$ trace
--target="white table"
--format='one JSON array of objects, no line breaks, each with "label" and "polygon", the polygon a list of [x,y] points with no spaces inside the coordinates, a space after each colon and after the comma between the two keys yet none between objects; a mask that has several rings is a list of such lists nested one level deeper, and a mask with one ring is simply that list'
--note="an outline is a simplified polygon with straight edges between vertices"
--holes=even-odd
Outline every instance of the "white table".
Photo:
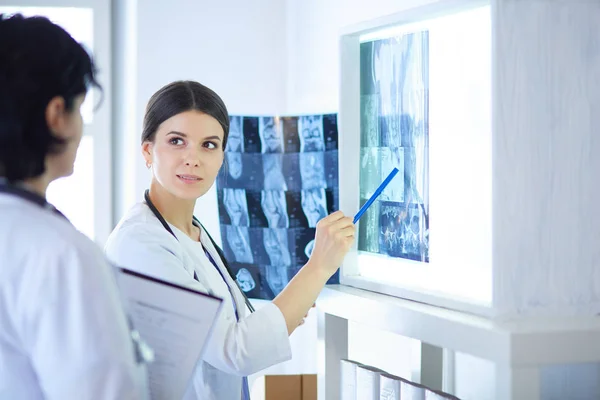
[{"label": "white table", "polygon": [[348,357],[348,321],[356,322],[418,340],[422,342],[421,383],[434,388],[442,389],[442,379],[449,382],[446,388],[452,390],[452,377],[446,376],[453,370],[449,366],[456,351],[491,361],[495,364],[496,395],[498,400],[540,400],[540,367],[554,364],[575,364],[600,361],[600,317],[577,317],[515,321],[498,321],[341,285],[329,285],[322,292],[317,303],[319,310],[318,333],[318,348],[319,400],[339,399],[339,388],[340,360]]}]

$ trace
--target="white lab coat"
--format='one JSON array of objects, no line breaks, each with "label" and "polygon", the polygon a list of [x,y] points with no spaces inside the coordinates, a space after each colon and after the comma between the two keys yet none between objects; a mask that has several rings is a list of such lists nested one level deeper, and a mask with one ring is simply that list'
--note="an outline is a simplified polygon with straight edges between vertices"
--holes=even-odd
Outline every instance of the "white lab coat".
[{"label": "white lab coat", "polygon": [[140,399],[145,397],[144,364],[138,364],[127,321],[118,292],[113,268],[108,264],[100,248],[71,225],[67,220],[48,209],[13,195],[0,194],[0,399],[22,400],[39,399],[109,400]]},{"label": "white lab coat", "polygon": [[[120,222],[108,239],[105,250],[109,259],[116,263],[145,274],[214,294],[224,299],[224,308],[217,320],[203,359],[199,361],[184,399],[221,400],[240,400],[242,377],[255,373],[263,369],[291,358],[291,348],[285,320],[277,305],[271,303],[251,314],[245,305],[244,299],[236,284],[227,272],[220,258],[204,231],[201,235],[201,239],[225,277],[227,284],[206,256],[200,243],[193,240],[173,226],[171,228],[177,236],[177,240],[165,229],[146,204],[141,203],[134,206]],[[234,290],[235,300],[240,317],[239,324],[236,319],[228,285]],[[200,281],[193,280],[195,270]]]}]

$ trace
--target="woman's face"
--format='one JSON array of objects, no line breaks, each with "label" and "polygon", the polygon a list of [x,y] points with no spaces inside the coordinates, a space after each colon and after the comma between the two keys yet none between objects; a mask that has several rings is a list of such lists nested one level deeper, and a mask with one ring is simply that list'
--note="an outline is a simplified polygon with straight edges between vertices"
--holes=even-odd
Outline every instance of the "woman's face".
[{"label": "woman's face", "polygon": [[176,115],[163,122],[159,127],[155,136],[154,142],[145,142],[142,146],[143,154],[146,161],[152,165],[153,177],[168,191],[177,197],[184,199],[196,199],[205,194],[213,184],[223,161],[223,150],[222,145],[224,132],[218,121],[210,115],[195,111],[187,111]]},{"label": "woman's face", "polygon": [[61,139],[66,141],[65,145],[59,153],[53,154],[49,154],[46,159],[46,168],[53,179],[69,176],[73,173],[74,164],[77,152],[83,133],[83,121],[81,113],[81,106],[85,99],[85,94],[75,97],[72,110],[68,112],[65,108],[64,99],[57,97],[52,99],[49,103],[46,112],[48,126],[52,134]]}]

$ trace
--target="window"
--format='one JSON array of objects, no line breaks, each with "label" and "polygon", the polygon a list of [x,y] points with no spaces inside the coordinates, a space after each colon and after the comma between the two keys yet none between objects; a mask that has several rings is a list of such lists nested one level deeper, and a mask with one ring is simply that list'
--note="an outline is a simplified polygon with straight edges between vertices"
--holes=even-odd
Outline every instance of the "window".
[{"label": "window", "polygon": [[64,213],[67,218],[72,222],[74,226],[90,238],[94,238],[94,207],[95,203],[94,198],[94,183],[93,179],[94,165],[93,148],[94,142],[91,136],[87,135],[82,138],[75,161],[74,172],[71,176],[54,181],[49,187],[47,191],[47,197],[48,201]]}]

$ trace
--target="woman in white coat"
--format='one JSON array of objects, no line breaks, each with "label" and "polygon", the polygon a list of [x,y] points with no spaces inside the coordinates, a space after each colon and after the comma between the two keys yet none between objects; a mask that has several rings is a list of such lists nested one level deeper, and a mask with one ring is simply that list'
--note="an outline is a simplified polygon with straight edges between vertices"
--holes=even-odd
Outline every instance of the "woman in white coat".
[{"label": "woman in white coat", "polygon": [[200,361],[186,393],[186,399],[248,399],[247,376],[275,364],[291,358],[289,336],[302,321],[327,281],[336,271],[354,241],[355,229],[351,219],[338,212],[325,217],[317,226],[315,244],[310,260],[270,304],[254,312],[227,267],[227,261],[198,220],[193,217],[195,202],[211,188],[223,163],[229,128],[228,112],[220,97],[210,89],[196,82],[182,81],[167,85],[152,96],[146,109],[142,137],[142,152],[153,177],[144,202],[136,205],[125,215],[111,235],[106,246],[107,256],[117,263],[150,275],[210,292],[226,299],[225,309],[217,322],[204,359]]},{"label": "woman in white coat", "polygon": [[72,173],[76,154],[82,135],[82,119],[80,108],[90,85],[97,86],[94,64],[84,49],[65,31],[45,18],[0,15],[0,399],[37,399],[118,400],[144,398],[143,363],[139,363],[125,313],[120,302],[113,270],[106,261],[101,249],[71,225],[68,220],[45,200],[48,183]]}]

